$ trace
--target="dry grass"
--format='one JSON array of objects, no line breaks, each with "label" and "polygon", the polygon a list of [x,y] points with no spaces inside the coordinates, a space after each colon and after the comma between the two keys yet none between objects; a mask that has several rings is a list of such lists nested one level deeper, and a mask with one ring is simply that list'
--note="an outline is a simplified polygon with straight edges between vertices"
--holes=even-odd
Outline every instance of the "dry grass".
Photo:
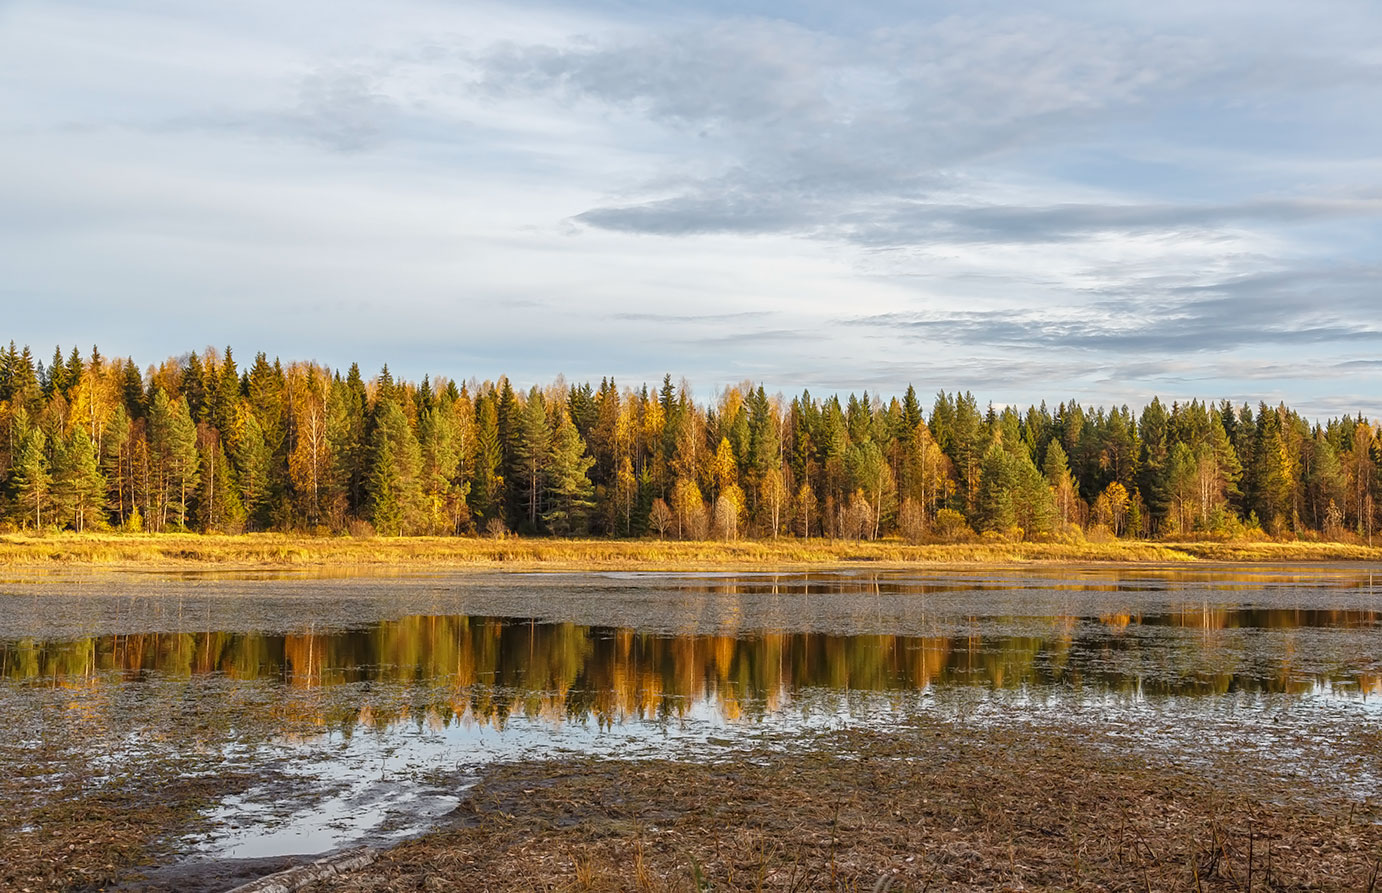
[{"label": "dry grass", "polygon": [[138,867],[167,860],[175,848],[175,836],[195,828],[199,812],[230,792],[246,787],[257,779],[242,773],[191,773],[188,765],[143,761],[136,772],[115,779],[97,779],[80,755],[50,747],[43,753],[4,754],[6,767],[0,786],[0,889],[17,891],[102,890],[138,875]]},{"label": "dry grass", "polygon": [[374,865],[329,887],[359,893],[426,890],[698,891],[703,890],[959,890],[1192,891],[1373,890],[1382,853],[1382,829],[1376,813],[1354,802],[1321,800],[1308,807],[1259,780],[1236,787],[1166,762],[1161,765],[1109,748],[1073,729],[1061,733],[921,726],[892,733],[834,733],[810,751],[760,751],[717,763],[625,762],[591,759],[505,766],[492,770],[462,805],[457,826],[386,851]]},{"label": "dry grass", "polygon": [[843,541],[783,539],[767,541],[699,542],[636,540],[515,538],[495,539],[428,537],[380,538],[317,537],[270,534],[231,536],[183,534],[63,534],[44,536],[7,535],[0,538],[0,566],[29,567],[68,565],[173,568],[221,567],[294,568],[341,566],[663,570],[730,569],[838,565],[865,562],[875,565],[1111,562],[1160,563],[1202,560],[1244,562],[1381,561],[1382,548],[1332,543],[1281,542],[1175,543],[1132,541],[1057,543],[981,543],[910,545],[899,541]]}]

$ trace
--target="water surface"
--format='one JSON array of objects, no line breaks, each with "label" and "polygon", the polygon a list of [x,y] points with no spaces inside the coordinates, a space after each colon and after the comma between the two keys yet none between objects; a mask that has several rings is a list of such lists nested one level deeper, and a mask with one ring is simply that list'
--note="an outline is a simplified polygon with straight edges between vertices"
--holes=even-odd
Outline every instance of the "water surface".
[{"label": "water surface", "polygon": [[1013,572],[856,572],[775,574],[521,574],[247,578],[195,575],[82,576],[5,583],[0,598],[0,706],[38,743],[81,726],[93,760],[138,761],[168,749],[206,747],[231,765],[274,770],[277,781],[222,803],[213,814],[217,827],[186,842],[195,859],[217,859],[321,852],[353,842],[386,840],[423,829],[455,806],[467,780],[488,762],[572,753],[705,759],[754,745],[787,746],[807,733],[848,726],[882,727],[928,711],[973,722],[1106,723],[1132,748],[1237,751],[1366,797],[1378,796],[1382,767],[1332,747],[1338,736],[1376,728],[1382,715],[1382,609],[1369,568],[1296,567],[1198,570],[1086,568]]}]

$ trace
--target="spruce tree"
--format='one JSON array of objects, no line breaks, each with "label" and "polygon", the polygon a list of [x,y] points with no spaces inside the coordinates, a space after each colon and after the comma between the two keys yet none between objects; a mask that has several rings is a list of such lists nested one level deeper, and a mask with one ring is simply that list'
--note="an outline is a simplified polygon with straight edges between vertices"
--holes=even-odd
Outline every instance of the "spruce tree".
[{"label": "spruce tree", "polygon": [[976,500],[976,528],[986,531],[1005,531],[1017,525],[1016,513],[1014,505],[1014,480],[1013,465],[1010,455],[1000,442],[995,441],[987,450],[980,465],[980,479]]},{"label": "spruce tree", "polygon": [[547,469],[548,511],[541,516],[553,533],[561,535],[584,532],[587,517],[594,504],[594,487],[587,475],[595,460],[587,455],[586,445],[567,413],[561,413],[561,419],[551,440],[550,461]]},{"label": "spruce tree", "polygon": [[376,422],[371,443],[371,460],[368,485],[371,520],[379,534],[396,536],[410,533],[417,527],[421,510],[421,452],[416,438],[400,406],[392,399],[386,399],[376,407]]},{"label": "spruce tree", "polygon": [[244,507],[241,501],[239,485],[235,479],[221,439],[214,430],[205,429],[201,447],[201,484],[198,501],[198,521],[205,532],[237,533],[243,529],[246,518]]},{"label": "spruce tree", "polygon": [[486,521],[503,516],[503,499],[504,483],[502,475],[503,454],[498,423],[497,402],[493,392],[481,396],[476,405],[475,439],[476,443],[470,493],[472,498],[472,507],[478,519]]},{"label": "spruce tree", "polygon": [[45,450],[46,438],[41,429],[36,426],[26,426],[21,435],[15,457],[10,470],[10,481],[15,503],[18,508],[17,518],[22,524],[32,519],[35,529],[42,529],[45,517],[45,510],[49,508],[52,479]]},{"label": "spruce tree", "polygon": [[539,519],[542,514],[542,501],[545,494],[546,475],[551,451],[551,432],[542,393],[534,386],[519,416],[515,452],[517,461],[516,466],[521,487],[520,498],[528,532],[537,532]]},{"label": "spruce tree", "polygon": [[422,488],[426,506],[427,526],[430,533],[454,533],[459,510],[456,501],[465,502],[455,479],[460,465],[460,446],[457,435],[457,424],[450,398],[444,395],[433,407],[422,412],[419,428],[419,439],[422,458]]},{"label": "spruce tree", "polygon": [[272,463],[272,453],[265,439],[258,418],[245,402],[241,401],[237,410],[236,433],[232,447],[232,456],[242,504],[248,523],[255,529],[261,529],[267,525]]}]

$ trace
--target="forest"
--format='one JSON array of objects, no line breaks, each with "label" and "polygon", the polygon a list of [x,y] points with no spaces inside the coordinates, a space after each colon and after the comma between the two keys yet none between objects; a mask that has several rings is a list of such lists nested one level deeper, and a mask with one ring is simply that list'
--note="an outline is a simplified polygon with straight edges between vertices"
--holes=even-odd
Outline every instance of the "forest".
[{"label": "forest", "polygon": [[659,387],[554,383],[522,389],[502,376],[495,381],[397,380],[386,367],[368,380],[354,364],[344,374],[312,362],[283,363],[260,353],[243,369],[229,348],[189,353],[141,370],[133,361],[58,349],[46,364],[12,342],[0,354],[0,512],[5,530],[235,533],[273,530],[312,534],[651,537],[686,540],[793,537],[941,542],[1139,538],[1222,539],[1256,537],[1372,541],[1381,442],[1374,424],[1360,416],[1311,422],[1284,405],[1152,401],[1135,413],[1126,406],[982,407],[971,393],[939,391],[927,411],[911,385],[901,396],[773,396],[747,382],[698,403],[687,384],[665,376]]}]

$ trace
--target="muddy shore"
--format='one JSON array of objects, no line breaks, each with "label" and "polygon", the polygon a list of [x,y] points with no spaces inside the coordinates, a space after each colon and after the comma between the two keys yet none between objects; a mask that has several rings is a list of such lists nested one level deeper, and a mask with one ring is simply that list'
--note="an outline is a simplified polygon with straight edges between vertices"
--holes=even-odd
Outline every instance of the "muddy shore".
[{"label": "muddy shore", "polygon": [[462,889],[663,890],[745,889],[780,890],[1370,890],[1376,884],[1382,841],[1378,803],[1344,798],[1252,765],[1235,765],[1230,753],[1215,767],[1192,767],[1174,754],[1123,752],[1098,733],[1076,726],[1042,732],[916,722],[890,732],[832,733],[807,747],[734,753],[702,763],[577,760],[493,767],[462,804],[449,827],[385,852],[375,864],[319,890],[382,891]]}]

